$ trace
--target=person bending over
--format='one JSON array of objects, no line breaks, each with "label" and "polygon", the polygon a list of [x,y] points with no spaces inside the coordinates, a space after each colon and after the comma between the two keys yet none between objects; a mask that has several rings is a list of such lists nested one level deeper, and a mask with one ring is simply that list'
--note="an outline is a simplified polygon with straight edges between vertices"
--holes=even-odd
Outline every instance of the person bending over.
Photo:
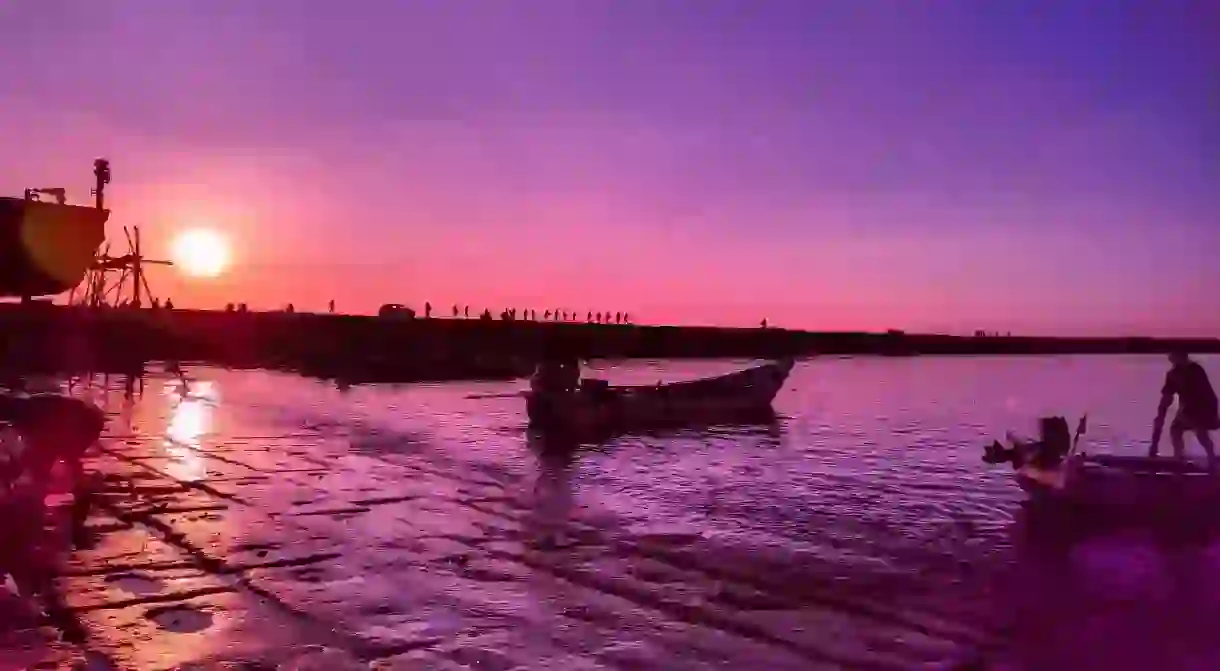
[{"label": "person bending over", "polygon": [[27,494],[33,501],[42,501],[51,488],[54,466],[61,462],[67,471],[73,496],[72,529],[74,542],[81,543],[84,539],[83,532],[92,493],[92,482],[84,475],[83,458],[87,450],[97,442],[106,424],[105,414],[93,404],[72,397],[55,394],[37,394],[30,396],[0,396],[0,420],[8,423],[20,434],[23,447],[16,464],[10,464],[9,480],[21,478],[27,482]]}]

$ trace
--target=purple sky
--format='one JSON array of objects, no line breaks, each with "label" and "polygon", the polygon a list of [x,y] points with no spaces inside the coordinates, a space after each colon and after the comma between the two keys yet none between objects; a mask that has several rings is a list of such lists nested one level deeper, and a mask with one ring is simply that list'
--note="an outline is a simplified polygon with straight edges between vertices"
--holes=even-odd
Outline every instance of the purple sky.
[{"label": "purple sky", "polygon": [[347,311],[372,311],[382,302],[453,304],[630,311],[642,322],[752,324],[765,315],[778,325],[807,328],[1220,335],[1220,4],[1206,0],[1055,2],[855,0],[391,0],[259,2],[244,0],[11,0],[0,4],[0,152],[0,193],[15,194],[27,186],[67,186],[80,202],[87,199],[92,158],[105,155],[113,162],[112,222],[141,224],[154,251],[184,226],[211,225],[233,237],[238,266],[222,280],[186,281],[165,270],[151,281],[182,304],[322,307],[332,297]]}]

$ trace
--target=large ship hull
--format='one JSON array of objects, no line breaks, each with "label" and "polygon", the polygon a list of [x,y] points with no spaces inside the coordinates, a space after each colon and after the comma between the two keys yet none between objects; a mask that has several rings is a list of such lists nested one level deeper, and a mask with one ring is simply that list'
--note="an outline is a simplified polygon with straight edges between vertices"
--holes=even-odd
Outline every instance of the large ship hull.
[{"label": "large ship hull", "polygon": [[108,210],[82,206],[41,202],[18,198],[0,197],[0,297],[49,296],[62,293],[76,287],[84,278],[105,238],[105,225],[109,215]]}]

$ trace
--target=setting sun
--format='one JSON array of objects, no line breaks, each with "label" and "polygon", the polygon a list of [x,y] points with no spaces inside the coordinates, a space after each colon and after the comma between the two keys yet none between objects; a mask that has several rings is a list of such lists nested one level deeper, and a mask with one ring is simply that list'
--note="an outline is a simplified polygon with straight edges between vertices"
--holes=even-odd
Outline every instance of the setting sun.
[{"label": "setting sun", "polygon": [[215,277],[227,270],[230,260],[230,251],[228,241],[220,234],[210,229],[193,229],[181,233],[173,242],[171,251],[174,264],[188,275],[199,277]]}]

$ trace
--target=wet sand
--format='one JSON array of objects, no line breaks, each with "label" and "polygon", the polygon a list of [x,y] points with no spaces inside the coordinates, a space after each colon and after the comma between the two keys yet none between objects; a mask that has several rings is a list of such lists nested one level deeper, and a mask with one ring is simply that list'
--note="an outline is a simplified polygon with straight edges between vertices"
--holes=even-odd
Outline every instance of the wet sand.
[{"label": "wet sand", "polygon": [[[60,583],[69,605],[90,633],[89,649],[105,655],[120,669],[166,669],[207,662],[283,664],[304,653],[345,657],[354,668],[615,668],[908,668],[912,636],[936,659],[955,646],[984,639],[983,633],[958,624],[911,621],[882,599],[871,605],[853,604],[861,616],[892,622],[891,631],[872,626],[864,646],[849,614],[818,613],[809,604],[842,602],[843,594],[821,580],[816,558],[734,557],[731,549],[690,534],[623,535],[619,529],[566,518],[566,488],[560,471],[541,481],[534,501],[522,500],[496,482],[476,476],[390,466],[370,468],[340,445],[311,445],[280,439],[209,447],[198,454],[197,482],[175,470],[160,444],[137,441],[111,443],[90,465],[108,476],[102,511],[92,521],[97,547],[75,552]],[[899,633],[905,640],[902,658],[886,652]],[[843,644],[828,646],[827,627],[836,630]]]},{"label": "wet sand", "polygon": [[[1111,656],[1111,669],[1158,659],[1162,669],[1195,669],[1218,653],[1209,631],[1220,613],[1220,544],[1212,536],[1159,534],[1126,528],[1048,540],[1022,533],[1018,492],[1006,474],[983,467],[976,450],[984,436],[1016,427],[1042,404],[1080,397],[1062,381],[1068,374],[1099,380],[1103,363],[1091,358],[1066,366],[1060,362],[970,364],[828,362],[796,372],[796,390],[780,398],[781,424],[730,432],[624,439],[569,460],[522,434],[519,401],[469,398],[504,386],[338,391],[288,376],[201,370],[194,398],[176,398],[168,381],[151,381],[144,399],[125,407],[110,394],[111,434],[89,465],[107,476],[102,506],[91,520],[97,546],[71,554],[59,586],[90,638],[82,648],[55,643],[56,632],[31,620],[7,630],[0,670],[71,660],[90,650],[98,669],[204,669],[896,669],[938,668],[981,651],[999,668],[1052,670]],[[1123,381],[1156,377],[1157,365],[1127,361],[1089,398],[1100,440],[1119,451],[1144,422],[1106,423],[1132,416]],[[1005,381],[1003,397],[980,396],[976,379]],[[625,375],[654,379],[656,370],[642,369]],[[1057,390],[1054,399],[1030,390]]]}]

